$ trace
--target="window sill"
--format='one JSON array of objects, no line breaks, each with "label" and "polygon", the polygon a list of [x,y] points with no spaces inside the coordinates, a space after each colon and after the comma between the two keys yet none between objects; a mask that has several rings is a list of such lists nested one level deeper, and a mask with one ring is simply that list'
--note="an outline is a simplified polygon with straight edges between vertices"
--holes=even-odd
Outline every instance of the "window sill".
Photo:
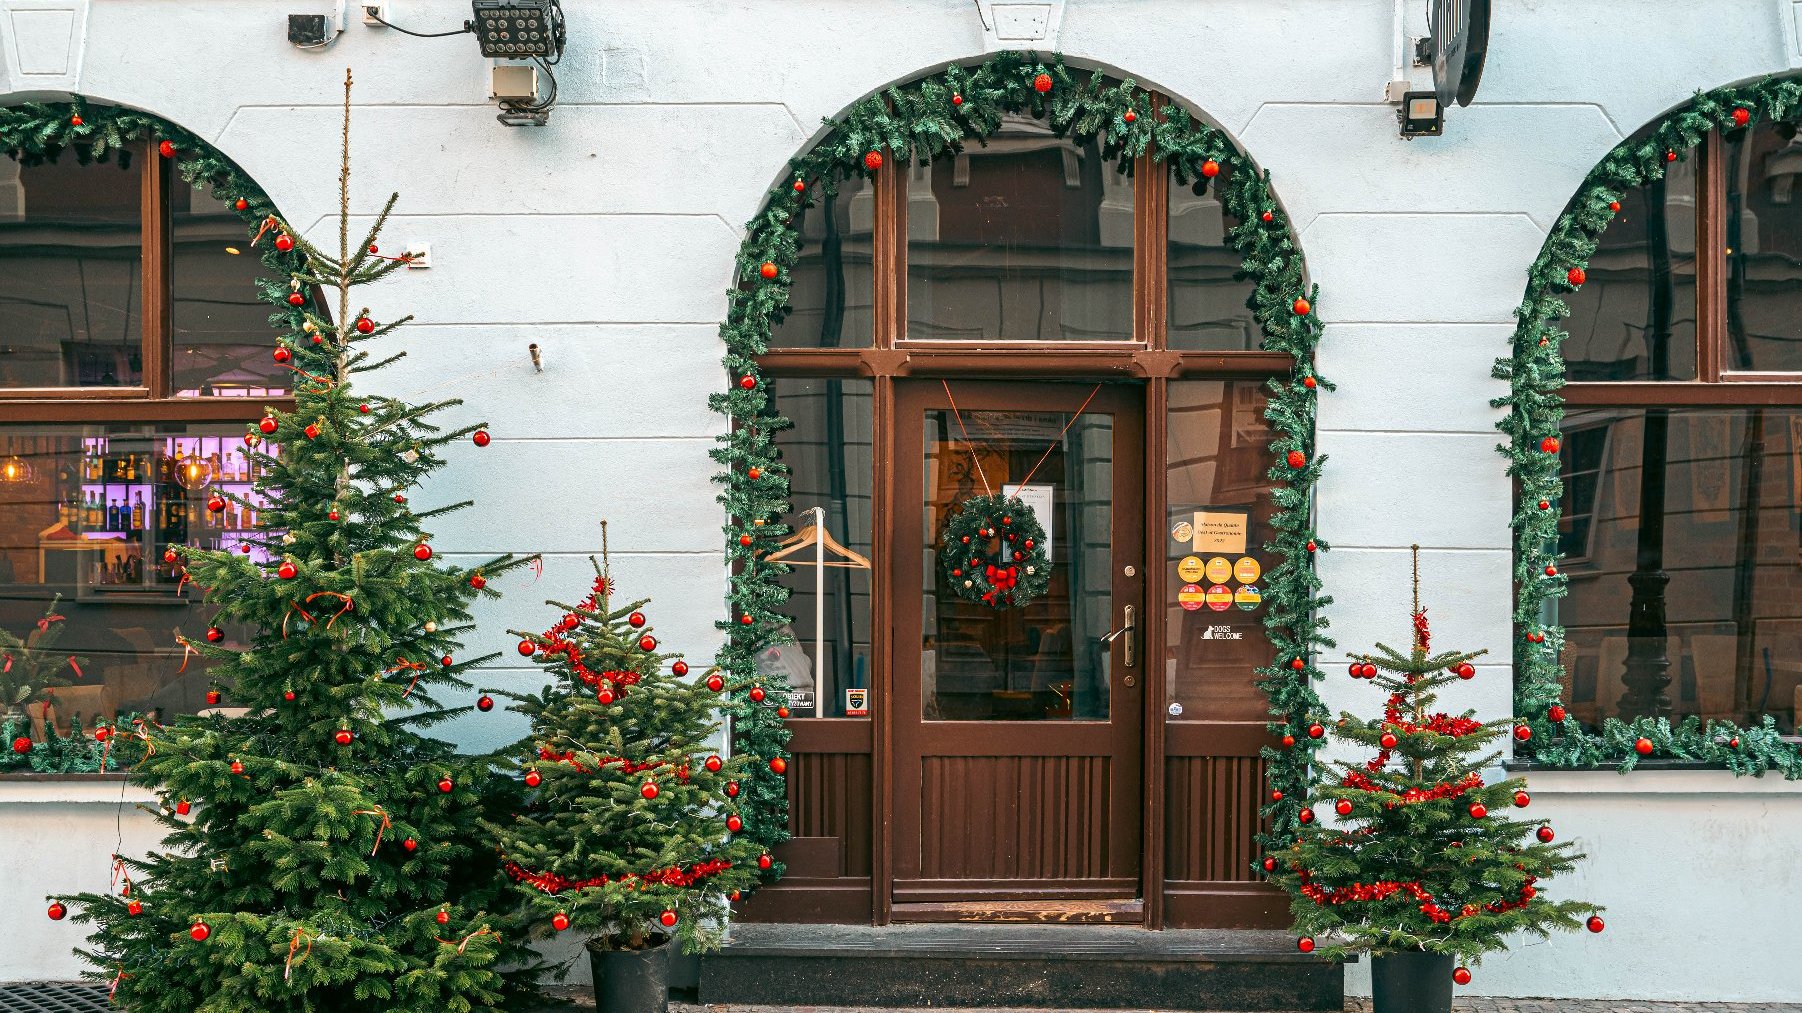
[{"label": "window sill", "polygon": [[1676,761],[1648,761],[1640,763],[1633,771],[1622,772],[1612,768],[1575,769],[1519,762],[1505,764],[1509,774],[1527,777],[1530,792],[1535,795],[1701,794],[1716,795],[1780,794],[1802,798],[1802,781],[1785,780],[1781,773],[1771,772],[1763,776],[1741,776],[1723,767]]},{"label": "window sill", "polygon": [[134,803],[155,801],[156,796],[147,790],[125,784],[127,775],[119,773],[43,774],[37,773],[0,773],[0,805],[30,803]]}]

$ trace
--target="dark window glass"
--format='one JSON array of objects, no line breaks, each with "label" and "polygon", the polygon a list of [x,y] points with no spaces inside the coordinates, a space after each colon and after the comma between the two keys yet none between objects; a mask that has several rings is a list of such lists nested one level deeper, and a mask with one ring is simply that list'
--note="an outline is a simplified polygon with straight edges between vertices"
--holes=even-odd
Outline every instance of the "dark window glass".
[{"label": "dark window glass", "polygon": [[1727,294],[1727,347],[1724,351],[1724,370],[1802,372],[1802,206],[1796,184],[1802,176],[1802,144],[1793,125],[1762,123],[1749,130],[1729,131],[1725,139]]},{"label": "dark window glass", "polygon": [[209,188],[177,182],[172,199],[173,231],[173,389],[180,396],[284,396],[290,387],[287,371],[271,359],[274,336],[268,321],[272,307],[259,297],[256,281],[268,275],[237,214],[210,194]]},{"label": "dark window glass", "polygon": [[1571,409],[1565,426],[1568,434],[1606,433],[1598,442],[1585,435],[1576,441],[1599,447],[1591,492],[1588,559],[1567,562],[1570,590],[1553,617],[1566,628],[1565,663],[1571,712],[1585,722],[1657,712],[1747,722],[1772,714],[1785,731],[1794,730],[1802,691],[1802,448],[1802,410],[1766,408],[1698,409]]},{"label": "dark window glass", "polygon": [[67,153],[53,162],[32,166],[0,158],[0,387],[115,387],[142,383],[140,233],[141,177],[137,167],[123,171],[117,162],[80,164]]},{"label": "dark window glass", "polygon": [[800,256],[790,275],[789,312],[783,321],[772,327],[771,348],[869,347],[873,342],[873,254],[872,231],[875,212],[874,189],[860,177],[843,180],[836,195],[821,193],[815,206],[803,211],[799,224]]},{"label": "dark window glass", "polygon": [[1238,221],[1227,214],[1218,195],[1225,193],[1231,170],[1223,169],[1217,177],[1187,187],[1172,179],[1169,198],[1167,259],[1168,285],[1168,348],[1187,350],[1256,350],[1262,338],[1248,304],[1254,287],[1241,272],[1241,259],[1226,237]]},{"label": "dark window glass", "polygon": [[1602,470],[1610,429],[1606,424],[1581,428],[1566,426],[1561,450],[1561,463],[1564,492],[1559,521],[1559,554],[1567,561],[1588,557]]},{"label": "dark window glass", "polygon": [[[787,682],[791,689],[791,710],[796,717],[841,717],[861,693],[865,712],[872,673],[870,613],[872,564],[873,382],[861,379],[779,378],[772,380],[777,409],[795,423],[775,440],[790,473],[792,512],[784,519],[795,532],[784,558],[795,569],[780,580],[792,592],[787,607],[796,643],[770,647],[759,658],[759,670],[773,681]],[[826,543],[818,537],[818,524],[823,520]]]},{"label": "dark window glass", "polygon": [[[46,716],[66,728],[73,715],[192,711],[204,705],[208,665],[198,657],[185,660],[174,631],[198,638],[207,624],[193,585],[178,590],[179,579],[161,555],[170,543],[236,549],[258,522],[255,512],[230,503],[222,514],[209,513],[204,504],[215,487],[248,495],[252,478],[238,426],[158,425],[45,425],[0,427],[0,626],[23,637],[58,594],[62,628],[57,652],[78,657],[80,670],[58,668],[66,684],[53,689],[54,712],[46,715],[36,694],[32,717],[40,735]],[[226,627],[226,644],[245,641],[249,631]],[[0,689],[18,692],[0,673]]]},{"label": "dark window glass", "polygon": [[1264,412],[1268,398],[1260,381],[1191,380],[1169,383],[1166,555],[1162,578],[1169,591],[1166,629],[1167,707],[1171,719],[1214,721],[1265,721],[1269,702],[1246,673],[1270,660],[1271,647],[1265,634],[1263,594],[1269,570],[1282,561],[1263,552],[1275,510],[1266,475],[1270,434]]},{"label": "dark window glass", "polygon": [[1668,164],[1666,176],[1629,193],[1621,199],[1622,208],[1600,238],[1600,244],[1586,269],[1586,280],[1578,290],[1564,295],[1570,313],[1562,324],[1569,336],[1562,347],[1568,378],[1575,381],[1692,380],[1697,377],[1695,261],[1697,198],[1695,171],[1701,157],[1693,152],[1691,157]]},{"label": "dark window glass", "polygon": [[959,154],[908,169],[908,337],[916,339],[1056,341],[1122,340],[1131,337],[1134,203],[1132,178],[1117,171],[1118,162],[1103,159],[1098,145],[1056,137],[1044,121],[1009,115],[986,145],[972,145]]}]

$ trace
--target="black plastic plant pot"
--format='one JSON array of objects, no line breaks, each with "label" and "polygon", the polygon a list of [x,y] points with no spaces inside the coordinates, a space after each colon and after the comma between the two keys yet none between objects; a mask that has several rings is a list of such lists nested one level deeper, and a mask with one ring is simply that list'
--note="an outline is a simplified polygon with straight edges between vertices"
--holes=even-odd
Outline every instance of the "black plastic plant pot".
[{"label": "black plastic plant pot", "polygon": [[1420,951],[1406,951],[1377,955],[1372,959],[1373,1013],[1450,1013],[1453,993],[1453,956]]},{"label": "black plastic plant pot", "polygon": [[597,939],[587,944],[593,974],[597,1013],[667,1013],[673,944],[667,937],[658,945],[639,950],[601,948]]}]

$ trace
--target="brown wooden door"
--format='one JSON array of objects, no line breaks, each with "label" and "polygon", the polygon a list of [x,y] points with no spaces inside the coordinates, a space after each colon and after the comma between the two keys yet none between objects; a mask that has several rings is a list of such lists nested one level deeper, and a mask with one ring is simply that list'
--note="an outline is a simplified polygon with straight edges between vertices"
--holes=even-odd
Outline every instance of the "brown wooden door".
[{"label": "brown wooden door", "polygon": [[[1009,901],[1121,902],[1139,894],[1142,829],[1142,728],[1147,656],[1144,640],[1144,428],[1142,388],[1124,384],[912,380],[897,383],[895,409],[892,717],[892,881],[895,918],[955,904],[951,917],[983,917],[985,904],[1000,913]],[[1023,607],[998,610],[953,595],[937,554],[948,516],[971,496],[1008,491],[1023,482],[1039,497],[1038,519],[1048,530],[1053,571],[1049,593]],[[1130,612],[1137,629],[1115,636]]]}]

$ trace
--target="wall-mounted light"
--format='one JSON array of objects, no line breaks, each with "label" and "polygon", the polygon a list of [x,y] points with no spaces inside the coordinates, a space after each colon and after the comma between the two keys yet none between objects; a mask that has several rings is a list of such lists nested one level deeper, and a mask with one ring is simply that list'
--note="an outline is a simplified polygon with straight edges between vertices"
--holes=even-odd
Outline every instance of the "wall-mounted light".
[{"label": "wall-mounted light", "polygon": [[1443,133],[1444,119],[1444,109],[1434,91],[1410,91],[1403,94],[1398,116],[1400,123],[1400,135],[1405,139],[1421,136],[1438,136]]},{"label": "wall-mounted light", "polygon": [[29,481],[32,476],[32,469],[29,463],[17,455],[12,455],[0,461],[0,481],[12,483]]},{"label": "wall-mounted light", "polygon": [[481,54],[494,62],[490,69],[490,96],[502,109],[497,119],[508,126],[546,125],[558,91],[553,68],[559,61],[568,38],[560,0],[472,0],[472,17],[458,30],[430,33],[414,32],[386,20],[384,3],[362,3],[365,24],[389,28],[413,37],[434,38],[473,33],[477,37]]}]

